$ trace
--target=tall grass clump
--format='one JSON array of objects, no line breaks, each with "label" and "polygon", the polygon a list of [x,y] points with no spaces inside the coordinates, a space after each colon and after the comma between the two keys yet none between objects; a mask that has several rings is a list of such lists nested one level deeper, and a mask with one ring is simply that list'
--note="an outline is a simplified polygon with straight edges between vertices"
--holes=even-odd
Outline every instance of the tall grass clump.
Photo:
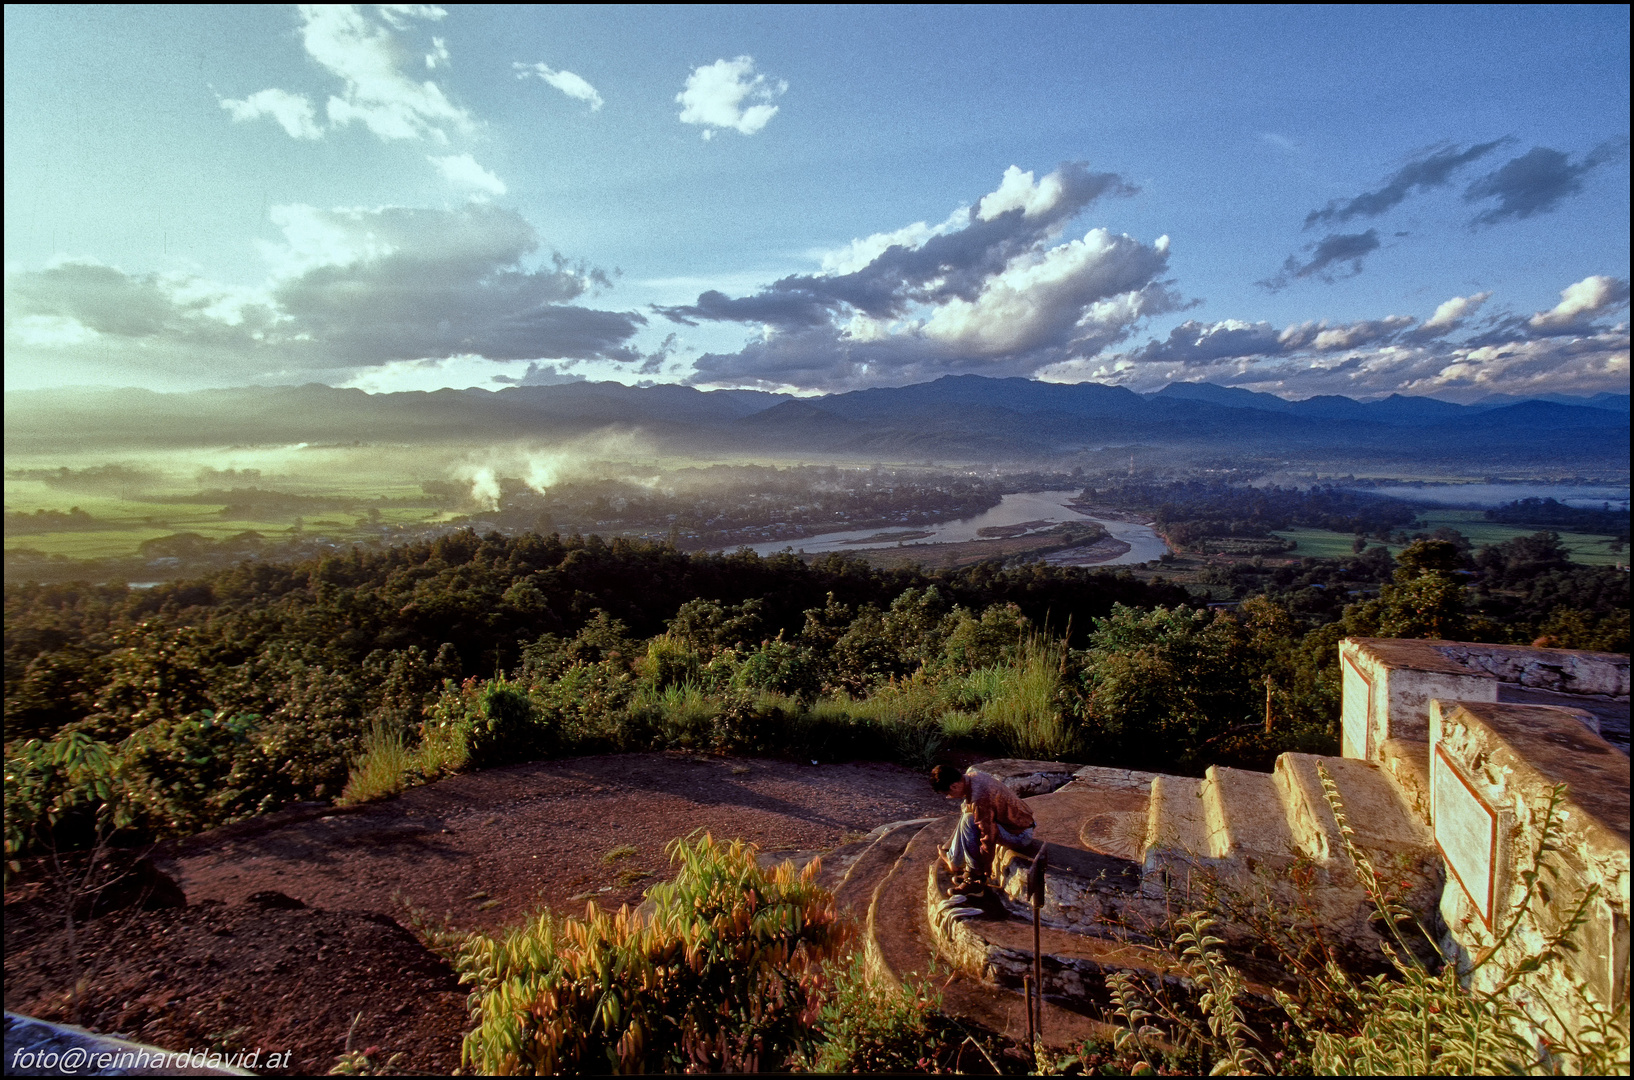
[{"label": "tall grass clump", "polygon": [[469,764],[468,733],[464,726],[453,724],[426,724],[420,742],[411,747],[401,727],[376,719],[365,734],[362,752],[354,761],[345,788],[336,801],[337,805],[353,805],[392,797],[407,789],[461,771]]},{"label": "tall grass clump", "polygon": [[1007,666],[987,669],[973,684],[985,691],[979,716],[1015,756],[1048,759],[1068,759],[1081,750],[1081,739],[1065,718],[1060,695],[1066,656],[1065,645],[1035,634],[1022,645],[1019,656]]},{"label": "tall grass clump", "polygon": [[410,775],[415,765],[415,754],[408,746],[403,732],[397,726],[376,720],[365,735],[363,750],[351,768],[345,788],[337,801],[339,805],[356,804],[391,797],[399,793],[412,783]]},{"label": "tall grass clump", "polygon": [[756,863],[754,848],[739,841],[723,845],[708,836],[673,842],[668,849],[678,876],[649,890],[650,916],[625,908],[610,914],[590,905],[584,918],[557,919],[547,912],[503,935],[473,934],[457,948],[456,969],[475,988],[470,999],[477,1026],[464,1040],[465,1067],[487,1074],[546,1074],[562,1072],[751,1071],[781,1068],[811,1051],[825,986],[825,964],[848,940],[831,894],[815,884],[817,862],[798,873],[787,862],[769,873]]}]

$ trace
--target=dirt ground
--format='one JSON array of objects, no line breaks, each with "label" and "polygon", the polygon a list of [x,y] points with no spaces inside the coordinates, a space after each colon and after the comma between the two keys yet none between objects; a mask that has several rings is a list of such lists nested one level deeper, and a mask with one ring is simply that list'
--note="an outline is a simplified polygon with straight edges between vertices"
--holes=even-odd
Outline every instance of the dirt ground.
[{"label": "dirt ground", "polygon": [[215,1048],[294,1052],[285,1073],[327,1072],[352,1032],[354,1049],[375,1049],[376,1061],[402,1052],[402,1070],[447,1073],[459,1063],[459,1041],[467,1027],[465,996],[448,967],[407,932],[411,909],[460,929],[497,928],[544,907],[577,915],[591,899],[606,908],[639,901],[645,888],[669,875],[665,844],[702,828],[720,839],[744,838],[771,852],[818,852],[858,838],[878,824],[947,810],[922,775],[882,763],[818,765],[655,752],[532,763],[455,777],[384,802],[347,810],[316,806],[200,835],[154,853],[155,862],[185,890],[187,907],[117,912],[78,928],[71,948],[45,890],[14,889],[6,899],[5,1005],[10,1010],[123,1035],[176,1050]]}]

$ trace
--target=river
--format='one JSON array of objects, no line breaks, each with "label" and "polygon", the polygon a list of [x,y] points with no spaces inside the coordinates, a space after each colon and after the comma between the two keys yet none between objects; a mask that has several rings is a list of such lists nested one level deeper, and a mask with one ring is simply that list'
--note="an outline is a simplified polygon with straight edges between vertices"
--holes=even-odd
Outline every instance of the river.
[{"label": "river", "polygon": [[[921,526],[886,526],[821,534],[802,539],[767,542],[748,546],[761,555],[771,555],[787,549],[813,554],[898,546],[898,539],[872,539],[882,534],[911,532],[929,534],[901,542],[902,547],[981,540],[979,529],[1033,525],[1027,532],[1037,532],[1068,521],[1094,521],[1106,528],[1111,537],[1131,545],[1128,552],[1094,565],[1101,566],[1138,564],[1161,557],[1169,548],[1147,525],[1090,517],[1064,504],[1078,495],[1078,490],[1022,492],[1003,496],[998,505],[974,517]],[[1072,552],[1059,552],[1045,561],[1066,560]]]}]

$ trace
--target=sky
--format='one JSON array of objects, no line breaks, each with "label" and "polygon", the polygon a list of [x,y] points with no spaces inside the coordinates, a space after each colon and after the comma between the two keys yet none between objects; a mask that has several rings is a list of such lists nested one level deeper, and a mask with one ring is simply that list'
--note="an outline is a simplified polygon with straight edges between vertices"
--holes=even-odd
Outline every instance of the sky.
[{"label": "sky", "polygon": [[971,373],[1157,389],[1173,381],[1208,381],[1295,397],[1627,393],[1629,386],[1629,9],[1625,6],[1341,8],[664,8],[364,6],[103,7],[5,7],[5,388],[10,391],[86,384],[172,390],[317,382],[378,392],[608,380],[824,393]]}]

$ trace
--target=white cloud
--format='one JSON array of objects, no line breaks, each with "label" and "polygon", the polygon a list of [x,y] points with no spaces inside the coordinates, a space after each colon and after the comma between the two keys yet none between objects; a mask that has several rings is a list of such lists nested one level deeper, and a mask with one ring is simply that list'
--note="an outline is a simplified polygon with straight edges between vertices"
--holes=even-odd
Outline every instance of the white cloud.
[{"label": "white cloud", "polygon": [[968,224],[970,216],[969,206],[961,206],[939,225],[931,226],[922,221],[888,232],[875,233],[865,238],[852,240],[849,244],[837,249],[816,252],[823,272],[836,275],[851,274],[866,267],[892,246],[917,250],[933,237],[955,232]]},{"label": "white cloud", "polygon": [[507,186],[495,175],[478,164],[469,153],[455,155],[427,157],[449,183],[478,197],[499,196],[507,193]]},{"label": "white cloud", "polygon": [[317,124],[312,104],[304,95],[294,94],[275,88],[268,88],[242,99],[219,99],[220,106],[229,112],[235,122],[243,122],[266,116],[273,118],[292,138],[317,140],[323,136],[323,129]]},{"label": "white cloud", "polygon": [[356,6],[303,5],[300,9],[304,22],[302,35],[307,54],[345,83],[342,94],[328,98],[327,115],[335,127],[358,121],[383,140],[431,139],[446,143],[445,125],[467,132],[475,126],[468,112],[450,102],[435,82],[410,80],[399,68],[406,53],[391,31],[405,29],[416,19],[442,19],[444,10],[423,5],[389,5],[378,9],[386,27],[372,21]]},{"label": "white cloud", "polygon": [[402,30],[407,29],[411,22],[416,20],[439,21],[447,16],[445,9],[435,5],[403,4],[375,5],[384,21],[395,29]]},{"label": "white cloud", "polygon": [[1555,331],[1575,328],[1585,324],[1597,316],[1615,310],[1629,301],[1629,282],[1603,275],[1595,275],[1583,279],[1562,290],[1560,303],[1548,311],[1535,313],[1527,322],[1534,329]]},{"label": "white cloud", "polygon": [[[757,134],[776,114],[779,108],[770,102],[787,90],[788,84],[782,80],[773,81],[755,71],[752,57],[745,55],[732,60],[721,59],[712,64],[698,67],[692,72],[675,101],[684,107],[678,117],[682,123],[704,126],[703,139],[710,139],[717,128],[729,128],[745,135]],[[745,108],[745,100],[754,102]]]},{"label": "white cloud", "polygon": [[977,205],[977,218],[988,222],[1000,214],[1015,209],[1022,209],[1024,218],[1032,218],[1052,210],[1060,201],[1065,189],[1059,172],[1051,173],[1041,182],[1035,184],[1033,171],[1022,172],[1017,166],[1011,165],[1006,169],[998,189],[982,198]]},{"label": "white cloud", "polygon": [[[447,16],[444,9],[429,5],[376,5],[379,22],[371,20],[361,7],[352,5],[299,5],[304,49],[312,59],[344,82],[341,94],[329,96],[325,111],[331,128],[359,122],[383,140],[429,139],[443,144],[449,140],[445,127],[468,133],[476,127],[470,113],[450,102],[436,82],[413,80],[400,69],[403,62],[412,62],[412,51],[393,33],[408,31],[416,21],[437,21]],[[238,122],[269,115],[292,137],[316,140],[325,133],[307,96],[270,87],[242,99],[221,99],[220,103]],[[450,55],[444,38],[434,37],[423,61],[427,71],[449,66]]]},{"label": "white cloud", "polygon": [[447,67],[450,62],[450,54],[446,46],[445,39],[440,37],[432,37],[432,51],[425,56],[425,62],[428,70],[434,70],[439,67]]},{"label": "white cloud", "polygon": [[974,301],[954,298],[936,308],[923,325],[924,334],[967,355],[990,355],[1030,351],[1041,347],[1073,343],[1092,352],[1124,335],[1128,327],[1143,317],[1170,309],[1164,289],[1147,289],[1166,265],[1169,238],[1163,237],[1149,247],[1126,236],[1116,236],[1104,229],[1093,229],[1082,239],[1018,257],[985,283]]},{"label": "white cloud", "polygon": [[586,80],[571,71],[553,69],[541,62],[529,65],[518,62],[512,64],[520,80],[535,76],[571,98],[588,103],[592,111],[599,111],[605,103],[598,91]]},{"label": "white cloud", "polygon": [[1310,347],[1318,352],[1327,352],[1349,350],[1372,344],[1393,336],[1398,332],[1411,326],[1416,320],[1408,316],[1387,316],[1378,320],[1365,320],[1341,326],[1320,330],[1310,341]]},{"label": "white cloud", "polygon": [[1440,304],[1430,318],[1420,326],[1420,332],[1426,334],[1445,334],[1460,328],[1465,320],[1476,313],[1479,309],[1492,294],[1489,290],[1466,297],[1454,297]]}]

